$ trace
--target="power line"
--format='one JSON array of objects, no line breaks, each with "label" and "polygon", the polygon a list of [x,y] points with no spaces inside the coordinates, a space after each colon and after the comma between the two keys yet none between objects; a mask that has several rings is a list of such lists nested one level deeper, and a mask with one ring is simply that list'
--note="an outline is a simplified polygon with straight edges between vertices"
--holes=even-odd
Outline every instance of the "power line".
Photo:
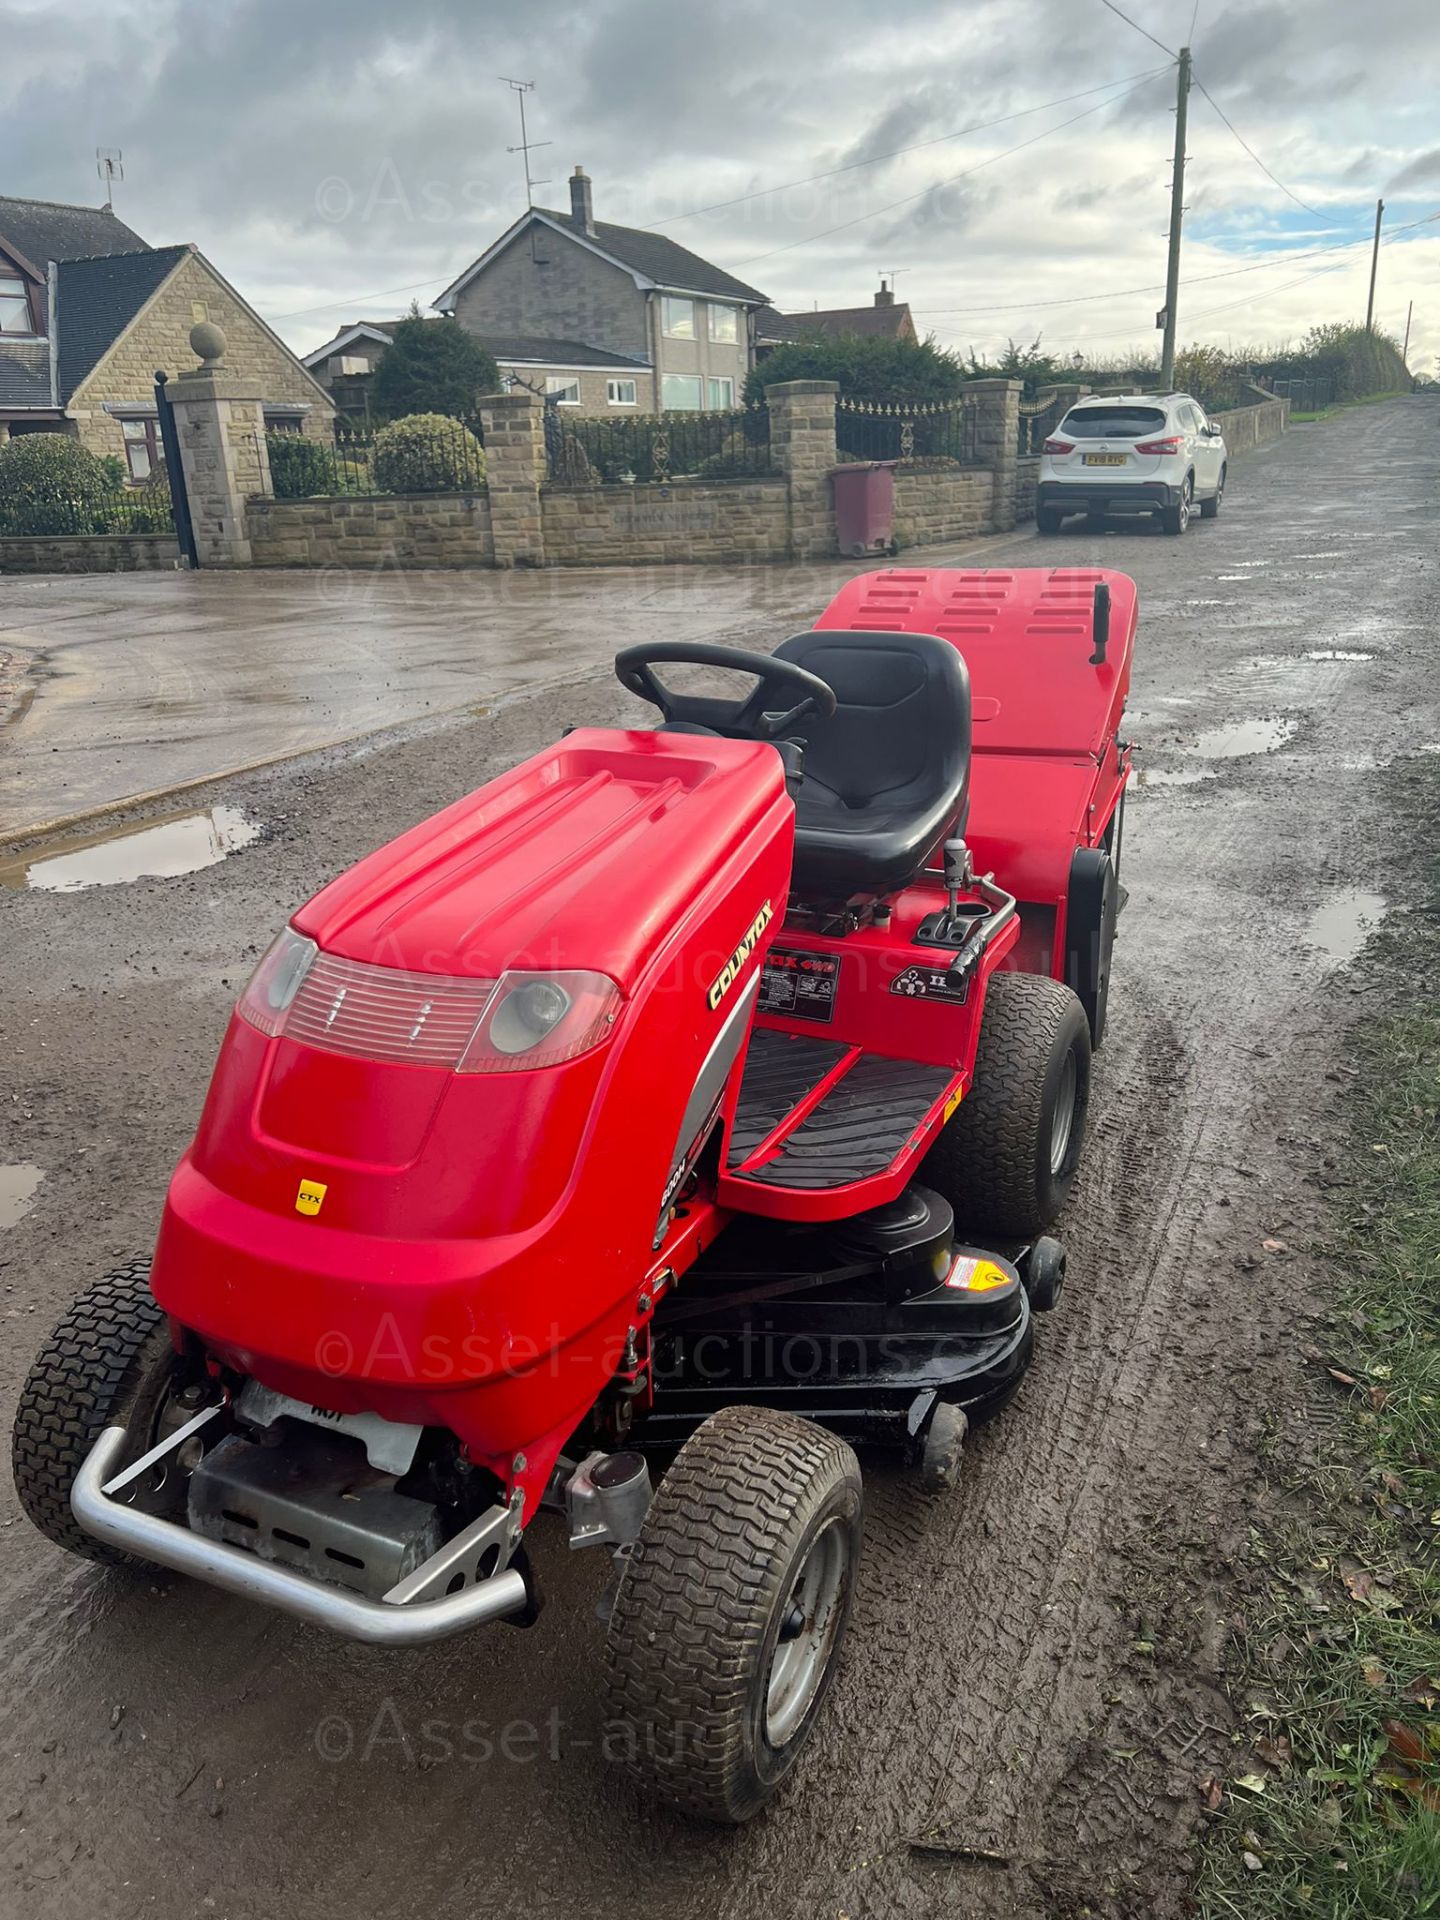
[{"label": "power line", "polygon": [[1138,83],[1112,99],[1104,100],[1055,126],[920,190],[802,239],[731,264],[730,268],[752,266],[783,253],[807,246],[926,197],[940,187],[951,185],[1060,132],[1109,106],[1118,104],[1164,69],[1156,69],[1140,77]]},{"label": "power line", "polygon": [[1102,4],[1123,21],[1169,56],[1173,60],[1179,57],[1175,51],[1167,46],[1132,19],[1110,0],[1102,0]]},{"label": "power line", "polygon": [[[1329,265],[1313,269],[1275,287],[1264,290],[1267,298],[1317,277],[1341,270],[1347,263],[1341,260]],[[1404,234],[1440,220],[1440,208],[1396,231],[1382,243],[1383,247],[1393,245]],[[1227,303],[1191,316],[1191,324],[1211,318],[1240,306],[1251,304],[1252,295],[1241,300]],[[1117,329],[1106,335],[1085,337],[1073,342],[1078,346],[1102,343],[1124,337],[1122,330]],[[1348,243],[1349,247],[1369,243],[1364,241]]]},{"label": "power line", "polygon": [[1322,212],[1302,200],[1278,178],[1238,131],[1198,77],[1193,82],[1243,149],[1272,183],[1294,203],[1318,218],[1326,218]]},{"label": "power line", "polygon": [[1154,69],[1144,74],[1132,75],[1003,116],[881,153],[872,155],[799,179],[732,197],[646,224],[647,231],[713,212],[723,210],[774,194],[803,187],[861,168],[1004,125],[1024,117],[1147,79],[1163,69]]},{"label": "power line", "polygon": [[423,282],[356,295],[348,295],[334,301],[307,309],[269,316],[270,322],[294,319],[332,311],[340,307],[351,306],[405,292],[416,292],[432,286],[442,287],[449,284],[453,275],[429,279]]}]

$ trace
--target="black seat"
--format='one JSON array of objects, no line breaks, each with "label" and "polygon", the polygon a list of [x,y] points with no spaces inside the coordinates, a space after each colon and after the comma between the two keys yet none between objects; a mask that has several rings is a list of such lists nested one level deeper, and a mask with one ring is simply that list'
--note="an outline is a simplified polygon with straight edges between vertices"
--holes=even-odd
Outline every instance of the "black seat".
[{"label": "black seat", "polygon": [[811,714],[795,729],[805,743],[804,778],[796,799],[795,890],[801,897],[837,902],[855,893],[888,893],[912,881],[941,842],[963,828],[968,805],[971,717],[968,671],[955,646],[933,635],[835,630],[801,633],[782,643],[775,654],[822,677],[837,693],[837,711],[827,720]]}]

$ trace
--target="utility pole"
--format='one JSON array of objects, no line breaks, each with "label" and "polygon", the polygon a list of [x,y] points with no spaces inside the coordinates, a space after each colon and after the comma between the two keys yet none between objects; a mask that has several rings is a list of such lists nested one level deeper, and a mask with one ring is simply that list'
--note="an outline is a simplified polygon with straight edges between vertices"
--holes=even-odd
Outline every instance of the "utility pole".
[{"label": "utility pole", "polygon": [[1385,202],[1381,198],[1377,203],[1369,293],[1367,305],[1366,330],[1370,332],[1373,328],[1373,314],[1381,228]]},{"label": "utility pole", "polygon": [[1191,50],[1187,46],[1180,49],[1178,60],[1176,123],[1165,306],[1163,316],[1164,333],[1160,382],[1161,391],[1173,386],[1182,223],[1183,219],[1188,97],[1191,85]]},{"label": "utility pole", "polygon": [[1413,313],[1413,298],[1407,308],[1407,317],[1402,355],[1402,359],[1408,373],[1408,345],[1410,336]]}]

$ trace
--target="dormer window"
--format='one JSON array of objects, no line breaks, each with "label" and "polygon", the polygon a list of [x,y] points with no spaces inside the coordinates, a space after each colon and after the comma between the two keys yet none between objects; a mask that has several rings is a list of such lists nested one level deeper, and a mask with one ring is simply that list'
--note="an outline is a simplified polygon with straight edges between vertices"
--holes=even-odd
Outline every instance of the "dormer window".
[{"label": "dormer window", "polygon": [[0,266],[0,334],[30,334],[33,329],[27,285],[20,275]]}]

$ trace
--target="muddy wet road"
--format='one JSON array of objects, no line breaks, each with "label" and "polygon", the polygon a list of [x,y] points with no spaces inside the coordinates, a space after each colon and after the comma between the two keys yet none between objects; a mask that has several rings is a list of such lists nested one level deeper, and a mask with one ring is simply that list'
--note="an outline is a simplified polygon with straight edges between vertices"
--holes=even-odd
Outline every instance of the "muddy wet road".
[{"label": "muddy wet road", "polygon": [[[1130,734],[1142,747],[1123,872],[1129,891],[1082,1186],[1065,1223],[1072,1277],[1020,1399],[970,1446],[961,1490],[935,1508],[883,1467],[869,1474],[868,1558],[846,1666],[807,1766],[767,1818],[739,1834],[694,1831],[639,1809],[598,1757],[599,1559],[541,1548],[549,1608],[533,1633],[496,1629],[422,1653],[390,1656],[347,1646],[183,1582],[128,1583],[63,1560],[4,1503],[0,1903],[25,1916],[450,1914],[692,1916],[1171,1914],[1198,1810],[1195,1781],[1229,1756],[1229,1711],[1214,1679],[1229,1597],[1224,1563],[1247,1526],[1264,1409],[1291,1390],[1298,1269],[1258,1252],[1315,1204],[1297,1183],[1295,1139],[1320,1101],[1344,967],[1384,908],[1373,873],[1385,834],[1370,776],[1390,755],[1439,743],[1440,408],[1419,398],[1356,411],[1237,464],[1223,517],[1178,539],[1119,533],[1016,545],[1015,560],[1104,561],[1135,574],[1143,599]],[[6,1427],[18,1379],[43,1331],[84,1277],[149,1244],[166,1176],[196,1112],[234,989],[295,902],[363,851],[576,721],[619,717],[625,696],[593,676],[490,716],[228,782],[203,796],[262,825],[261,838],[196,873],[60,892],[6,888],[0,1158],[14,1173],[1,1252]]]}]

